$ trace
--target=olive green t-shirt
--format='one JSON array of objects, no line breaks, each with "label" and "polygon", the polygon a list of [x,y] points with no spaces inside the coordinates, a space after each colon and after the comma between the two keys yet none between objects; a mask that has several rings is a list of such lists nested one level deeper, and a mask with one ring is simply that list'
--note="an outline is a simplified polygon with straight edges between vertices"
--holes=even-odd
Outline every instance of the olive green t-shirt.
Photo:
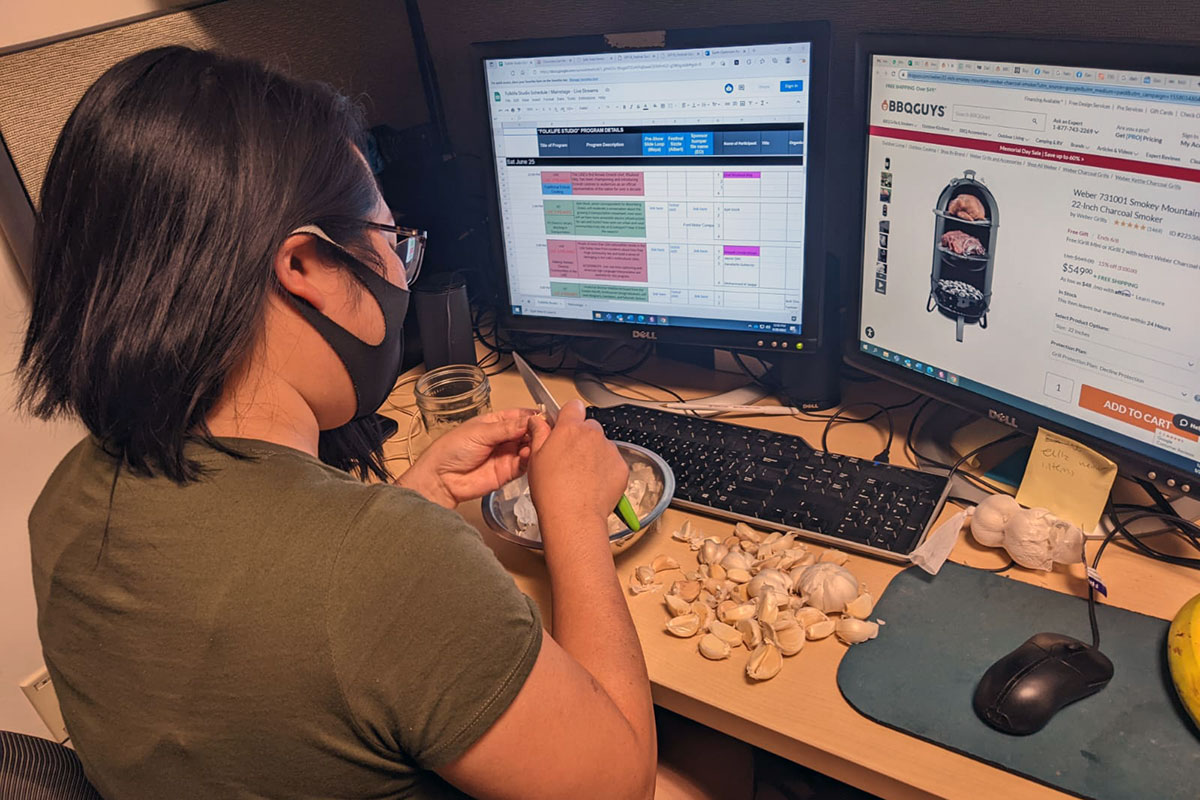
[{"label": "olive green t-shirt", "polygon": [[114,485],[116,462],[89,437],[71,451],[49,479],[29,518],[40,637],[67,726],[89,778],[107,800],[130,798],[437,798],[462,796],[432,771],[458,757],[486,731],[515,698],[539,653],[542,631],[537,607],[517,587],[473,528],[457,515],[394,485],[367,485],[300,452],[257,440],[222,440],[251,458],[240,460],[196,444],[188,453],[207,468],[203,479],[181,486],[163,477],[145,478],[122,468]]}]

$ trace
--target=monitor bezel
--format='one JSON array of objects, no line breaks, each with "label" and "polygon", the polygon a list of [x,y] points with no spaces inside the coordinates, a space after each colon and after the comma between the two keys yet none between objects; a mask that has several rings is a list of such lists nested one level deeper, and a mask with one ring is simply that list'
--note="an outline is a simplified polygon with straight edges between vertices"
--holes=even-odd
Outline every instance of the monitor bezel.
[{"label": "monitor bezel", "polygon": [[[495,164],[496,156],[490,109],[485,110],[489,163],[486,170],[491,217],[489,226],[493,261],[491,272],[498,277],[499,296],[494,298],[499,327],[506,331],[598,338],[650,340],[658,343],[753,351],[772,351],[772,343],[786,341],[790,352],[818,349],[827,312],[825,298],[827,252],[824,202],[806,202],[805,217],[804,275],[799,334],[791,334],[668,326],[639,326],[635,324],[586,320],[567,320],[511,313],[506,251],[504,247]],[[667,30],[645,34],[608,34],[474,43],[477,54],[475,89],[477,98],[487,101],[485,60],[614,52],[632,52],[802,42],[811,44],[810,98],[809,102],[806,198],[825,196],[830,55],[830,27],[827,21]],[[629,43],[653,42],[652,46],[623,46]]]},{"label": "monitor bezel", "polygon": [[943,35],[869,33],[857,38],[855,57],[855,129],[852,139],[856,161],[856,192],[860,198],[853,263],[852,306],[846,320],[853,323],[844,336],[844,358],[849,365],[931,397],[1033,435],[1040,427],[1074,438],[1112,457],[1123,474],[1149,481],[1168,489],[1191,484],[1200,486],[1200,476],[1108,440],[1029,412],[860,352],[864,282],[863,256],[867,243],[866,224],[869,204],[865,194],[870,115],[869,102],[872,56],[882,55],[1011,62],[1169,73],[1200,76],[1200,48],[1195,45],[1096,40],[1089,41],[993,36],[984,37]]}]

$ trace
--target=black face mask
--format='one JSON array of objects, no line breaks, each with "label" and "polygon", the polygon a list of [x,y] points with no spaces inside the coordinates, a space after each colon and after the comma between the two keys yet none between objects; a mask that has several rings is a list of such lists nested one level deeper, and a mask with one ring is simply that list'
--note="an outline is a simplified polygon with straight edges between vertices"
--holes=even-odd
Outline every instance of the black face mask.
[{"label": "black face mask", "polygon": [[394,285],[356,259],[346,258],[347,264],[355,276],[374,297],[381,310],[385,326],[384,338],[377,346],[368,344],[341,327],[304,300],[289,294],[294,306],[327,342],[346,368],[356,393],[357,403],[355,419],[371,416],[380,408],[392,390],[401,371],[403,355],[403,325],[411,292]]}]

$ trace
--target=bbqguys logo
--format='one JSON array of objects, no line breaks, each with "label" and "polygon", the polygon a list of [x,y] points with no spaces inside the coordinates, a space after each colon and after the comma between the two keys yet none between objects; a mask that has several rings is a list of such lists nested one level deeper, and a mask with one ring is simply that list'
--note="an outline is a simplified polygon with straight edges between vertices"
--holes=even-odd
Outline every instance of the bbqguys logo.
[{"label": "bbqguys logo", "polygon": [[881,105],[882,111],[894,113],[904,113],[914,115],[941,117],[945,117],[945,106],[926,103],[917,103],[894,100],[884,100]]}]

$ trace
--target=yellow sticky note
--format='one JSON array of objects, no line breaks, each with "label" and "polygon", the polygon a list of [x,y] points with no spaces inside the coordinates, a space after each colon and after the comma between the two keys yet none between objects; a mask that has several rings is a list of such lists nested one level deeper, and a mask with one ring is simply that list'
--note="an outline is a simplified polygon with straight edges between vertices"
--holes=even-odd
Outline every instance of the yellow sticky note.
[{"label": "yellow sticky note", "polygon": [[1116,476],[1117,468],[1112,461],[1088,447],[1067,437],[1040,428],[1015,500],[1027,507],[1041,507],[1089,532],[1095,529]]}]

